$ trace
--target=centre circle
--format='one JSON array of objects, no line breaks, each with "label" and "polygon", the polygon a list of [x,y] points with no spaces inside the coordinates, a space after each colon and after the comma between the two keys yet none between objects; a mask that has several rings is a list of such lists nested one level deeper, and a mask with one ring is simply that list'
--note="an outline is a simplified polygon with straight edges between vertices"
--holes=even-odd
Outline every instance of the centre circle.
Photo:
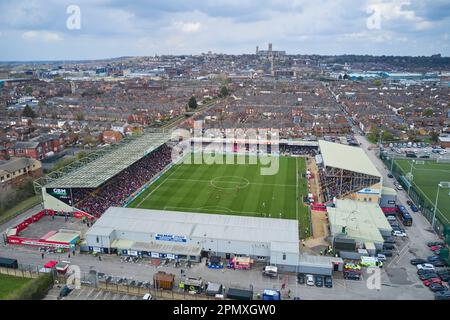
[{"label": "centre circle", "polygon": [[216,177],[211,180],[210,183],[212,186],[218,189],[229,190],[241,189],[247,187],[250,183],[248,179],[242,177],[236,176],[219,176],[221,177]]}]

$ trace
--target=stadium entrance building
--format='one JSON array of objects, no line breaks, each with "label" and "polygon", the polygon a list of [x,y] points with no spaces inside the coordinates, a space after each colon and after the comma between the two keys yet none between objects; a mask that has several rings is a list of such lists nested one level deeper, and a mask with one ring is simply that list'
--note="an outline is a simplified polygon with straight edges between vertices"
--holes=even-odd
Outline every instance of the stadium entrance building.
[{"label": "stadium entrance building", "polygon": [[287,271],[295,271],[299,260],[299,229],[297,220],[265,218],[199,213],[190,213],[116,207],[111,207],[101,216],[86,234],[85,238],[90,251],[105,253],[169,259],[200,261],[202,256],[219,256],[226,259],[231,259],[235,256],[248,256],[256,261],[269,263]]},{"label": "stadium entrance building", "polygon": [[321,188],[326,201],[331,201],[336,198],[341,199],[349,199],[375,203],[379,203],[381,195],[382,185],[382,176],[362,149],[358,147],[354,147],[336,143],[333,143],[321,140],[319,146],[321,154],[322,162],[319,168],[320,180]]}]

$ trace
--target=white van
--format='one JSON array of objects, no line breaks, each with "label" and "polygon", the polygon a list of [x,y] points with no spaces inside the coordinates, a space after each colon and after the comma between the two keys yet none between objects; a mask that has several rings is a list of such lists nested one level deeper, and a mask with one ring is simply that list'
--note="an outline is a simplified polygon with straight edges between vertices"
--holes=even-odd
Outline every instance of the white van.
[{"label": "white van", "polygon": [[306,284],[309,286],[314,286],[314,279],[313,275],[309,274],[307,274],[306,277]]}]

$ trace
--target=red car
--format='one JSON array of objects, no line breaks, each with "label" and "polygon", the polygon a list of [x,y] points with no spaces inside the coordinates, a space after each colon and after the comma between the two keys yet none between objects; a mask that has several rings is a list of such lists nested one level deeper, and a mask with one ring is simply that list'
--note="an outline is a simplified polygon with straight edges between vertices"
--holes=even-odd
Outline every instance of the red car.
[{"label": "red car", "polygon": [[433,246],[430,248],[433,252],[441,249],[442,247],[439,245],[435,246]]},{"label": "red car", "polygon": [[441,284],[442,286],[442,282],[441,279],[437,278],[433,278],[428,280],[423,281],[423,284],[426,286],[431,286],[429,285],[433,283],[437,284]]}]

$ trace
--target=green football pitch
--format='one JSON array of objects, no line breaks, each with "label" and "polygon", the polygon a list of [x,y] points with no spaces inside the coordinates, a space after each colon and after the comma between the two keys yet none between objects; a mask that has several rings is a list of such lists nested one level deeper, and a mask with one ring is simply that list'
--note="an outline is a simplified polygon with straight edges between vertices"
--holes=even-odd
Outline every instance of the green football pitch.
[{"label": "green football pitch", "polygon": [[[410,172],[412,167],[413,185],[418,189],[419,189],[428,201],[433,207],[435,203],[438,185],[442,181],[450,182],[450,163],[438,163],[435,161],[423,161],[423,164],[418,164],[412,160],[395,160],[395,162],[400,168],[402,172],[405,176]],[[437,209],[438,207],[438,213],[445,222],[450,225],[450,189],[445,188],[440,188]]]},{"label": "green football pitch", "polygon": [[[258,164],[250,164],[250,156],[237,155],[233,164],[176,164],[164,174],[146,190],[130,203],[128,207],[217,214],[236,215],[290,219],[297,219],[299,223],[300,238],[308,237],[310,222],[308,209],[303,203],[303,197],[307,195],[307,180],[302,176],[306,170],[305,159],[296,157],[278,157],[279,169],[275,175],[261,175],[261,168],[268,166],[261,164],[255,156],[252,160]],[[245,164],[236,164],[245,161]]]}]

